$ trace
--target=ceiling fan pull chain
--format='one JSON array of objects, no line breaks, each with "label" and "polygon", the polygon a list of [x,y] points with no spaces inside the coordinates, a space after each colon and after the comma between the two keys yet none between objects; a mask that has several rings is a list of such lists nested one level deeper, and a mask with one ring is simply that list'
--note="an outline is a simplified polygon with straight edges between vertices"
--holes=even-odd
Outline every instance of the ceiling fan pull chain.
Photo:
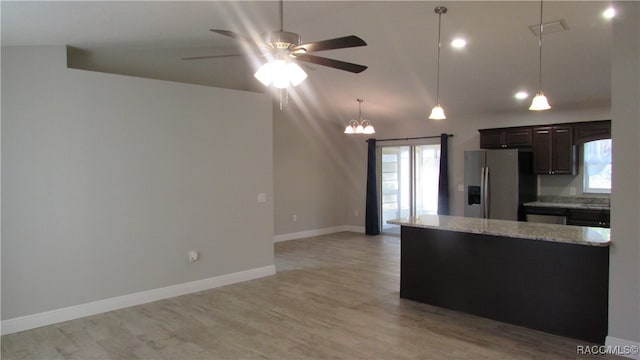
[{"label": "ceiling fan pull chain", "polygon": [[279,100],[279,105],[281,112],[283,109],[283,95],[284,89],[280,89],[279,99],[280,101]]}]

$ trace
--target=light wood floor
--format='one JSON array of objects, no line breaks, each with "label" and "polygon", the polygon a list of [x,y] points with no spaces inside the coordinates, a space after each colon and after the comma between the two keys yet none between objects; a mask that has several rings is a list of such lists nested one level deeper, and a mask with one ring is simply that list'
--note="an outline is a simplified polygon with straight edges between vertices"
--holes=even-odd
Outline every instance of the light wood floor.
[{"label": "light wood floor", "polygon": [[387,236],[368,237],[352,233],[339,233],[275,244],[277,274],[273,276],[31,330],[2,337],[2,359],[9,359],[170,359],[247,359],[258,358],[281,359],[336,358],[349,359],[587,359],[576,353],[576,346],[590,344],[405,300],[399,298],[399,238]]}]

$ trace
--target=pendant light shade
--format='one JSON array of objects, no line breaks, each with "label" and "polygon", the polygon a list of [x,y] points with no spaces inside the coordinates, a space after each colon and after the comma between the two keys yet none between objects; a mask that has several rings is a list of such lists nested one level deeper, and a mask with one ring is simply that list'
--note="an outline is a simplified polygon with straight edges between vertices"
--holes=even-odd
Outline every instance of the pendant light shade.
[{"label": "pendant light shade", "polygon": [[437,68],[437,76],[436,99],[437,97],[436,106],[432,110],[430,116],[429,114],[429,119],[436,120],[442,120],[446,118],[444,111],[439,102],[439,81],[440,73],[439,69],[440,65],[441,36],[441,16],[447,12],[447,8],[443,6],[439,6],[434,9],[434,13],[438,14],[438,35]]},{"label": "pendant light shade", "polygon": [[542,47],[543,25],[543,0],[541,0],[540,5],[540,16],[539,39],[539,87],[538,91],[536,95],[533,99],[529,110],[538,111],[547,110],[551,108],[549,104],[547,99],[542,90]]},{"label": "pendant light shade", "polygon": [[443,109],[438,103],[432,110],[430,114],[429,119],[436,120],[441,120],[446,119],[446,117]]},{"label": "pendant light shade", "polygon": [[362,118],[361,104],[365,100],[361,99],[357,99],[359,106],[359,120],[350,120],[349,124],[346,127],[344,133],[347,134],[374,134],[376,129],[371,125],[370,121]]},{"label": "pendant light shade", "polygon": [[547,110],[551,108],[546,97],[543,93],[542,91],[541,91],[536,94],[537,95],[533,98],[531,106],[530,105],[529,110],[536,111]]}]

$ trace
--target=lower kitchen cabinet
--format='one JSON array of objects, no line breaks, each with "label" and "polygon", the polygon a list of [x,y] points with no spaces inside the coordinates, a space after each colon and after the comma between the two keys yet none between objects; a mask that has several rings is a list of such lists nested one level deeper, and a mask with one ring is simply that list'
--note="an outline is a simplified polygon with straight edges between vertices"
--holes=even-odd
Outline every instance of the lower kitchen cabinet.
[{"label": "lower kitchen cabinet", "polygon": [[610,228],[610,211],[608,210],[577,209],[567,209],[567,224],[570,225],[585,226]]}]

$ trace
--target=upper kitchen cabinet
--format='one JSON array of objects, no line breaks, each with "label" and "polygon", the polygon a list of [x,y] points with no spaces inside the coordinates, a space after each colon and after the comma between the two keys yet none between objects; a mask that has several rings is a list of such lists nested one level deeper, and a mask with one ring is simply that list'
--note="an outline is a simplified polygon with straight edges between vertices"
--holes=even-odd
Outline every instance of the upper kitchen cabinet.
[{"label": "upper kitchen cabinet", "polygon": [[538,174],[557,175],[577,175],[577,155],[573,140],[573,127],[570,125],[556,125],[554,126],[542,126],[533,128],[533,144],[534,166],[534,173]]},{"label": "upper kitchen cabinet", "polygon": [[520,128],[516,127],[514,128],[488,129],[479,130],[480,134],[480,149],[494,149],[517,148],[531,148],[533,143],[532,138],[532,127],[524,127]]},{"label": "upper kitchen cabinet", "polygon": [[574,144],[577,145],[596,140],[609,139],[611,138],[611,120],[604,120],[602,121],[598,121],[575,123],[574,126]]}]

